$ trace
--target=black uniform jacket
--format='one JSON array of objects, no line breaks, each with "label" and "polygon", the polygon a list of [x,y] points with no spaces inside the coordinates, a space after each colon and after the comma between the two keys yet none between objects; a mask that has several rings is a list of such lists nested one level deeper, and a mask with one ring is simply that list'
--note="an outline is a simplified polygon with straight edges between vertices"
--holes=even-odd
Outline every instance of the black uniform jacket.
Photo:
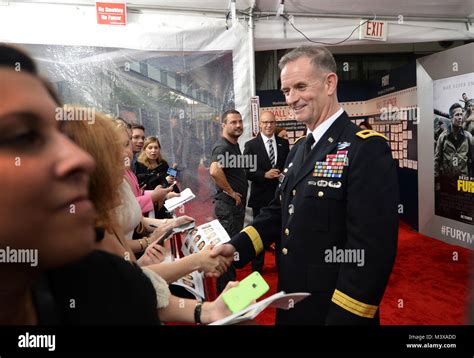
[{"label": "black uniform jacket", "polygon": [[[245,143],[244,155],[256,155],[256,168],[246,169],[247,179],[251,181],[251,191],[248,206],[252,208],[261,208],[268,205],[271,200],[273,199],[275,191],[278,185],[278,179],[267,179],[264,177],[266,172],[273,168],[268,155],[264,142],[262,138],[262,134],[258,134],[256,137]],[[285,162],[289,152],[289,142],[285,139],[275,136],[277,152],[277,160],[275,168],[282,171]]]},{"label": "black uniform jacket", "polygon": [[379,306],[392,269],[396,253],[398,230],[398,186],[396,166],[385,137],[375,131],[361,130],[342,113],[313,148],[303,163],[303,155],[306,139],[299,140],[290,151],[283,172],[284,176],[272,201],[248,227],[232,238],[231,243],[236,248],[235,267],[241,267],[276,240],[276,256],[279,278],[278,289],[287,292],[308,292],[312,295],[293,306],[290,301],[288,310],[277,309],[277,324],[379,324]]}]

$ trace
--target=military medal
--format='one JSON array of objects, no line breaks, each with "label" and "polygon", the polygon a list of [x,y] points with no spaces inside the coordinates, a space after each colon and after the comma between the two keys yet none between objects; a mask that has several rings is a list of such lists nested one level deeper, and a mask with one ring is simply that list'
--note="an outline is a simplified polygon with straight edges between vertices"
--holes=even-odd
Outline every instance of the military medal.
[{"label": "military medal", "polygon": [[337,178],[341,178],[342,176],[344,166],[348,166],[348,159],[347,155],[348,151],[346,150],[338,150],[336,154],[328,154],[324,162],[315,162],[315,168],[312,175],[318,177]]}]

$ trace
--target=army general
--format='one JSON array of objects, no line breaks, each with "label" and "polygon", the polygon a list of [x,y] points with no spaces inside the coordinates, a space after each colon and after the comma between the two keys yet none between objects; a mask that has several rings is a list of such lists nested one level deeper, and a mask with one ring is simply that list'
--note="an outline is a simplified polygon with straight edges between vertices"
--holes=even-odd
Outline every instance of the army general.
[{"label": "army general", "polygon": [[336,64],[330,52],[324,48],[304,46],[293,50],[280,59],[282,91],[298,122],[306,123],[307,136],[296,142],[288,156],[274,198],[268,207],[262,209],[251,225],[246,227],[228,243],[214,248],[215,254],[220,253],[234,258],[236,267],[243,266],[272,243],[276,242],[276,258],[279,278],[278,289],[287,292],[308,292],[312,295],[287,310],[277,309],[276,324],[312,324],[317,325],[354,324],[379,325],[379,306],[391,273],[396,253],[398,230],[398,189],[396,165],[384,136],[372,130],[362,130],[352,123],[338,103]]}]

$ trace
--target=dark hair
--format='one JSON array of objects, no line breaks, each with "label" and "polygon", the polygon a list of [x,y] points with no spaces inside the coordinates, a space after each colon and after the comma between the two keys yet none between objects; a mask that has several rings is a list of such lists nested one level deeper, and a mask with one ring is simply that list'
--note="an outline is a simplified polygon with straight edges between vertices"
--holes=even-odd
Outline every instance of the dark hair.
[{"label": "dark hair", "polygon": [[290,62],[296,61],[298,59],[302,57],[306,57],[310,59],[312,64],[317,71],[321,71],[337,73],[337,66],[333,56],[330,51],[323,47],[317,46],[301,46],[292,50],[284,55],[280,60],[278,64],[279,68],[282,69]]},{"label": "dark hair", "polygon": [[0,43],[0,67],[7,67],[19,72],[21,71],[25,71],[36,76],[38,75],[37,69],[33,59],[28,55],[20,49],[10,45]]},{"label": "dark hair", "polygon": [[452,118],[454,114],[455,109],[460,108],[462,109],[462,106],[458,103],[454,103],[454,105],[453,103],[449,109],[449,114],[450,118]]},{"label": "dark hair", "polygon": [[369,122],[366,120],[365,120],[359,124],[359,127],[363,126],[370,130],[372,130],[373,129]]},{"label": "dark hair", "polygon": [[0,43],[0,67],[6,67],[19,72],[24,71],[32,75],[37,77],[42,83],[46,89],[49,94],[57,104],[62,105],[60,100],[56,91],[50,82],[43,78],[39,76],[36,65],[34,61],[27,53],[20,49],[14,46]]},{"label": "dark hair", "polygon": [[234,109],[232,109],[225,111],[222,115],[222,123],[226,123],[227,121],[227,116],[230,114],[237,114],[241,116],[241,113],[238,111]]},{"label": "dark hair", "polygon": [[144,131],[145,133],[145,128],[144,126],[140,124],[135,124],[135,123],[131,125],[131,129],[133,130],[134,129],[140,129]]}]

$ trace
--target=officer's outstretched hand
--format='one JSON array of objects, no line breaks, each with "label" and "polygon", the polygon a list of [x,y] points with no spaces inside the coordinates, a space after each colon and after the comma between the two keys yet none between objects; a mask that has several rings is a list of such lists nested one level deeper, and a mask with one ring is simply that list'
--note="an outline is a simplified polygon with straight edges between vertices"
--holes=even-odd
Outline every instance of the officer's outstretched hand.
[{"label": "officer's outstretched hand", "polygon": [[215,257],[219,255],[229,258],[233,258],[233,256],[235,252],[235,248],[232,244],[227,243],[217,246],[216,246],[212,249],[211,256]]},{"label": "officer's outstretched hand", "polygon": [[[216,246],[212,248],[210,255],[210,257],[215,257],[213,258],[220,256],[220,258],[224,261],[228,268],[232,262],[233,262],[235,249],[233,245],[229,244],[221,244],[223,245]],[[218,277],[216,274],[211,272],[206,274],[207,277]]]},{"label": "officer's outstretched hand", "polygon": [[207,277],[219,277],[226,272],[229,267],[231,263],[226,257],[218,255],[212,255],[212,246],[208,245],[198,253],[194,253],[193,255],[197,255],[198,259],[198,271],[204,271]]}]

